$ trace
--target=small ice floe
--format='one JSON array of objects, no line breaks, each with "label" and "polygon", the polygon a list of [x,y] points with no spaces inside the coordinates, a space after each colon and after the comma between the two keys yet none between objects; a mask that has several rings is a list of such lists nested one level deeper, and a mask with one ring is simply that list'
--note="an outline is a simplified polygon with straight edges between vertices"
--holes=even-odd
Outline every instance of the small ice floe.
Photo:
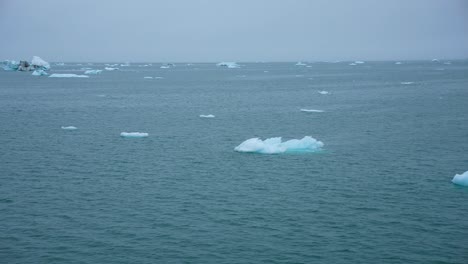
[{"label": "small ice floe", "polygon": [[306,64],[300,61],[296,63],[295,66],[306,66]]},{"label": "small ice floe", "polygon": [[300,109],[301,112],[308,112],[321,113],[326,111],[323,110],[309,109]]},{"label": "small ice floe", "polygon": [[61,62],[54,64],[57,66],[65,66],[65,63]]},{"label": "small ice floe", "polygon": [[54,73],[49,76],[49,78],[87,78],[90,76],[85,75],[69,74],[60,74]]},{"label": "small ice floe", "polygon": [[39,70],[35,70],[32,74],[34,76],[43,76],[48,75],[47,72],[43,71],[45,70],[37,69]]},{"label": "small ice floe", "polygon": [[215,116],[211,114],[205,115],[204,116],[203,114],[198,117],[203,118],[214,118]]},{"label": "small ice floe", "polygon": [[73,126],[62,126],[61,129],[66,130],[77,130],[77,127]]},{"label": "small ice floe", "polygon": [[401,62],[395,62],[396,65],[401,65],[403,63]]},{"label": "small ice floe", "polygon": [[305,136],[305,137],[299,140],[297,139],[293,139],[283,142],[281,137],[270,138],[265,140],[262,140],[258,138],[252,138],[245,141],[239,145],[233,150],[240,152],[267,154],[292,153],[302,153],[315,152],[320,151],[323,146],[324,146],[323,142],[317,140],[309,136]]},{"label": "small ice floe", "polygon": [[165,69],[174,68],[176,65],[172,63],[168,63],[166,64],[165,64],[159,67],[162,69]]},{"label": "small ice floe", "polygon": [[432,59],[432,62],[439,62],[439,60],[437,59]]},{"label": "small ice floe", "polygon": [[121,67],[129,67],[130,65],[131,64],[127,62],[123,64],[120,64]]},{"label": "small ice floe", "polygon": [[107,66],[113,67],[118,66],[118,64],[104,64]]},{"label": "small ice floe", "polygon": [[451,65],[452,64],[449,60],[448,62],[444,62],[443,64],[447,65]]},{"label": "small ice floe", "polygon": [[363,64],[366,62],[362,61],[356,61],[353,63],[358,64]]},{"label": "small ice floe", "polygon": [[235,62],[221,62],[217,64],[215,64],[219,67],[235,68],[240,68],[240,65]]},{"label": "small ice floe", "polygon": [[351,63],[348,65],[353,66],[358,65],[355,63]]},{"label": "small ice floe", "polygon": [[401,82],[402,85],[409,85],[415,83],[413,82]]},{"label": "small ice floe", "polygon": [[270,71],[263,71],[264,73],[268,73]]},{"label": "small ice floe", "polygon": [[163,65],[159,67],[162,69],[169,69],[170,67],[166,65]]},{"label": "small ice floe", "polygon": [[462,174],[461,175],[457,174],[453,177],[452,182],[452,183],[463,186],[468,186],[468,171],[467,171]]},{"label": "small ice floe", "polygon": [[129,138],[137,138],[148,137],[149,134],[148,133],[136,132],[123,132],[119,135],[122,137]]},{"label": "small ice floe", "polygon": [[108,71],[112,71],[119,70],[119,68],[109,67],[105,67],[104,69]]},{"label": "small ice floe", "polygon": [[327,91],[318,91],[319,94],[326,95],[330,93]]},{"label": "small ice floe", "polygon": [[153,79],[153,77],[149,76],[146,76],[142,78],[146,79]]},{"label": "small ice floe", "polygon": [[93,75],[98,74],[99,74],[103,71],[101,70],[87,70],[83,73],[86,74],[95,74]]},{"label": "small ice floe", "polygon": [[312,66],[311,65],[307,65],[306,68],[311,68]]}]

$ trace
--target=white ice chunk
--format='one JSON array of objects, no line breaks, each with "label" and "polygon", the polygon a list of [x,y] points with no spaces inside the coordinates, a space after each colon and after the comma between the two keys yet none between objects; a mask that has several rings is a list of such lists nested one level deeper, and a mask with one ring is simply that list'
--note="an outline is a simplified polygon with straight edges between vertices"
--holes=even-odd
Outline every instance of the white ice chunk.
[{"label": "white ice chunk", "polygon": [[105,70],[110,71],[119,70],[119,68],[107,67],[105,67]]},{"label": "white ice chunk", "polygon": [[409,85],[415,83],[413,82],[401,82],[402,85]]},{"label": "white ice chunk", "polygon": [[297,66],[306,66],[306,64],[300,61],[295,64]]},{"label": "white ice chunk", "polygon": [[310,112],[321,113],[326,111],[323,110],[309,109],[300,109],[300,111],[305,112]]},{"label": "white ice chunk", "polygon": [[20,63],[16,61],[12,60],[4,60],[3,63],[2,68],[7,71],[15,71],[19,69]]},{"label": "white ice chunk", "polygon": [[146,79],[153,79],[153,77],[149,76],[146,76],[142,78]]},{"label": "white ice chunk", "polygon": [[50,68],[50,64],[39,57],[37,56],[33,56],[33,58],[31,62],[31,65],[36,68],[39,68],[45,70],[49,70]]},{"label": "white ice chunk", "polygon": [[48,77],[57,78],[87,78],[90,76],[85,75],[69,74],[59,74],[55,73],[53,74],[52,74]]},{"label": "white ice chunk", "polygon": [[221,62],[216,65],[220,67],[235,68],[240,68],[240,65],[235,62]]},{"label": "white ice chunk", "polygon": [[396,65],[401,65],[403,63],[401,62],[395,62]]},{"label": "white ice chunk", "polygon": [[149,134],[148,133],[138,132],[123,132],[119,135],[122,137],[131,138],[137,138],[148,137]]},{"label": "white ice chunk", "polygon": [[267,154],[273,154],[297,152],[315,152],[320,150],[325,145],[321,142],[309,136],[305,136],[302,140],[294,139],[283,142],[282,141],[281,137],[270,138],[262,141],[261,139],[257,138],[252,138],[245,141],[235,148],[234,150],[240,152],[245,152]]},{"label": "white ice chunk", "polygon": [[43,71],[45,70],[37,69],[39,70],[35,70],[32,74],[34,76],[41,76],[48,75],[47,72]]},{"label": "white ice chunk", "polygon": [[353,63],[358,64],[363,64],[366,62],[362,61],[356,61]]},{"label": "white ice chunk", "polygon": [[351,63],[348,65],[353,66],[358,65],[355,63]]},{"label": "white ice chunk", "polygon": [[318,91],[319,94],[325,95],[330,94],[328,93],[330,92],[326,91],[322,90],[324,91]]},{"label": "white ice chunk", "polygon": [[457,174],[453,177],[452,182],[455,184],[463,186],[468,186],[468,171],[467,171],[462,174],[461,175]]},{"label": "white ice chunk", "polygon": [[207,114],[209,115],[200,115],[201,118],[214,118],[215,116],[211,114]]},{"label": "white ice chunk", "polygon": [[66,130],[75,130],[78,128],[74,126],[62,126],[61,129]]},{"label": "white ice chunk", "polygon": [[432,62],[439,62],[439,60],[437,59],[432,59]]},{"label": "white ice chunk", "polygon": [[57,66],[65,66],[65,63],[61,62],[54,64]]},{"label": "white ice chunk", "polygon": [[101,70],[87,70],[83,73],[86,74],[99,74],[103,71]]}]

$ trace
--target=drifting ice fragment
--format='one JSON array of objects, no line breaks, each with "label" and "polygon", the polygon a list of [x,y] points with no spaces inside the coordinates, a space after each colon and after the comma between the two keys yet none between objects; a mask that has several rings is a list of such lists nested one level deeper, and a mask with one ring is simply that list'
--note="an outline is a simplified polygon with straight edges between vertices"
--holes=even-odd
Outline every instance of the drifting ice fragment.
[{"label": "drifting ice fragment", "polygon": [[395,62],[396,65],[401,65],[403,63],[401,62]]},{"label": "drifting ice fragment", "polygon": [[153,79],[153,77],[149,76],[147,76],[142,78],[146,79]]},{"label": "drifting ice fragment", "polygon": [[294,139],[283,142],[282,141],[281,137],[270,138],[262,141],[261,139],[257,138],[252,138],[245,141],[235,148],[234,150],[240,152],[245,152],[266,154],[270,154],[308,152],[315,152],[320,150],[324,146],[323,142],[317,140],[309,136],[305,136],[302,140]]},{"label": "drifting ice fragment", "polygon": [[119,68],[107,67],[105,67],[105,70],[110,71],[119,70]]},{"label": "drifting ice fragment", "polygon": [[319,94],[326,95],[330,93],[327,91],[318,91]]},{"label": "drifting ice fragment", "polygon": [[214,118],[215,116],[211,114],[207,114],[209,115],[200,115],[201,118]]},{"label": "drifting ice fragment", "polygon": [[324,110],[320,110],[310,109],[300,109],[300,111],[305,112],[313,112],[320,113],[324,112]]},{"label": "drifting ice fragment", "polygon": [[86,74],[99,74],[103,71],[101,70],[87,70],[83,73]]},{"label": "drifting ice fragment", "polygon": [[41,76],[48,75],[47,72],[43,71],[45,70],[37,69],[39,70],[35,70],[32,74],[34,76]]},{"label": "drifting ice fragment", "polygon": [[39,57],[37,56],[33,56],[33,58],[31,62],[31,66],[32,65],[34,69],[38,69],[49,70],[50,68],[50,64]]},{"label": "drifting ice fragment", "polygon": [[52,74],[48,77],[57,78],[87,78],[90,76],[85,75],[69,74],[60,74],[54,73],[56,74]]},{"label": "drifting ice fragment", "polygon": [[148,137],[148,133],[136,132],[123,132],[119,135],[122,137],[131,138],[137,138]]},{"label": "drifting ice fragment", "polygon": [[468,186],[468,171],[467,171],[460,175],[458,174],[456,174],[452,180],[453,183],[459,185],[464,186]]},{"label": "drifting ice fragment", "polygon": [[61,129],[66,130],[75,130],[78,128],[74,126],[62,126]]},{"label": "drifting ice fragment", "polygon": [[12,60],[4,60],[3,63],[2,68],[7,71],[14,71],[18,70],[20,63],[16,61]]},{"label": "drifting ice fragment", "polygon": [[294,65],[299,66],[306,66],[306,64],[301,62],[301,61],[298,62]]},{"label": "drifting ice fragment", "polygon": [[358,64],[363,64],[366,62],[360,61],[356,61],[353,63]]},{"label": "drifting ice fragment", "polygon": [[236,62],[221,62],[216,65],[220,67],[235,68],[240,68],[240,64],[239,66]]},{"label": "drifting ice fragment", "polygon": [[352,66],[358,65],[354,63],[350,63],[349,65]]},{"label": "drifting ice fragment", "polygon": [[401,82],[402,85],[409,85],[415,83],[413,82]]}]

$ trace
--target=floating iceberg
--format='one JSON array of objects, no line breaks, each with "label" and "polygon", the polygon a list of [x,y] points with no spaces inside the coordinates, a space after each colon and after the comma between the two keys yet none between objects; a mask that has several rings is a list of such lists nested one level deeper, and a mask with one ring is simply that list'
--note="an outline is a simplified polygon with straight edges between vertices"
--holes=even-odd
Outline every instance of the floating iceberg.
[{"label": "floating iceberg", "polygon": [[14,71],[18,70],[20,63],[16,61],[12,60],[4,60],[2,64],[2,68],[7,71]]},{"label": "floating iceberg", "polygon": [[240,68],[240,65],[235,62],[221,62],[216,65],[220,67],[235,68]]},{"label": "floating iceberg", "polygon": [[402,85],[409,85],[415,83],[413,82],[401,82]]},{"label": "floating iceberg", "polygon": [[167,69],[175,67],[176,65],[172,63],[169,63],[165,64],[161,66],[160,67],[160,68],[165,69]]},{"label": "floating iceberg", "polygon": [[119,68],[107,67],[105,67],[105,70],[110,71],[119,70]]},{"label": "floating iceberg", "polygon": [[77,127],[73,126],[62,126],[61,129],[66,130],[77,130]]},{"label": "floating iceberg", "polygon": [[123,64],[120,64],[121,67],[129,67],[130,65],[131,64],[127,62]]},{"label": "floating iceberg", "polygon": [[207,114],[209,115],[201,115],[198,117],[205,118],[214,118],[215,116],[211,114]]},{"label": "floating iceberg", "polygon": [[171,66],[163,65],[159,67],[162,69],[169,69],[170,67]]},{"label": "floating iceberg", "polygon": [[43,71],[45,70],[37,69],[39,70],[35,70],[32,74],[34,76],[41,76],[48,75],[47,72]]},{"label": "floating iceberg", "polygon": [[362,61],[356,61],[353,63],[358,64],[363,64],[366,62]]},{"label": "floating iceberg", "polygon": [[99,74],[103,71],[101,70],[87,70],[83,73],[86,74]]},{"label": "floating iceberg", "polygon": [[432,59],[432,62],[439,62],[439,60],[437,59]]},{"label": "floating iceberg", "polygon": [[395,62],[396,65],[401,65],[403,63],[401,62]]},{"label": "floating iceberg", "polygon": [[326,95],[330,93],[327,91],[318,91],[319,94]]},{"label": "floating iceberg", "polygon": [[33,56],[33,58],[31,62],[33,69],[38,69],[49,70],[50,68],[50,64],[39,57],[37,56]]},{"label": "floating iceberg", "polygon": [[142,78],[146,79],[153,79],[153,77],[149,76],[147,76]]},{"label": "floating iceberg", "polygon": [[350,63],[349,65],[352,66],[358,65],[354,63]]},{"label": "floating iceberg", "polygon": [[455,184],[463,186],[468,186],[468,171],[467,171],[462,174],[461,175],[457,174],[453,177],[452,182]]},{"label": "floating iceberg", "polygon": [[324,110],[320,110],[310,109],[300,109],[300,111],[305,112],[313,112],[320,113],[324,112]]},{"label": "floating iceberg", "polygon": [[87,78],[90,76],[85,75],[69,74],[60,74],[54,73],[56,74],[52,74],[48,77],[57,78]]},{"label": "floating iceberg", "polygon": [[65,66],[65,63],[61,62],[54,64],[57,66]]},{"label": "floating iceberg", "polygon": [[306,64],[301,62],[301,61],[298,62],[294,65],[299,66],[306,66]]},{"label": "floating iceberg", "polygon": [[300,152],[315,152],[320,150],[325,145],[321,142],[309,136],[305,136],[302,140],[294,139],[283,142],[282,141],[281,137],[270,138],[262,141],[261,139],[257,138],[252,138],[245,141],[235,148],[234,150],[240,152],[245,152],[267,154],[272,154]]},{"label": "floating iceberg", "polygon": [[136,132],[123,132],[119,135],[122,137],[131,138],[137,138],[148,137],[149,134],[148,133]]}]

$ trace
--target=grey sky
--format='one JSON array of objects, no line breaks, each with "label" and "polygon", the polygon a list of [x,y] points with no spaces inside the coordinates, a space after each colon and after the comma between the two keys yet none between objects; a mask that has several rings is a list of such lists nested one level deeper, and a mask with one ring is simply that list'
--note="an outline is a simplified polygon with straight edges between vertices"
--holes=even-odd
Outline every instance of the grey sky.
[{"label": "grey sky", "polygon": [[0,59],[30,59],[34,54],[50,61],[164,61],[168,62],[187,61],[287,61],[310,60],[352,60],[421,59],[444,58],[449,59],[468,58],[468,0],[340,0],[229,0],[146,0],[124,1],[85,0],[77,1],[53,0],[0,0],[0,36],[1,40]]}]

